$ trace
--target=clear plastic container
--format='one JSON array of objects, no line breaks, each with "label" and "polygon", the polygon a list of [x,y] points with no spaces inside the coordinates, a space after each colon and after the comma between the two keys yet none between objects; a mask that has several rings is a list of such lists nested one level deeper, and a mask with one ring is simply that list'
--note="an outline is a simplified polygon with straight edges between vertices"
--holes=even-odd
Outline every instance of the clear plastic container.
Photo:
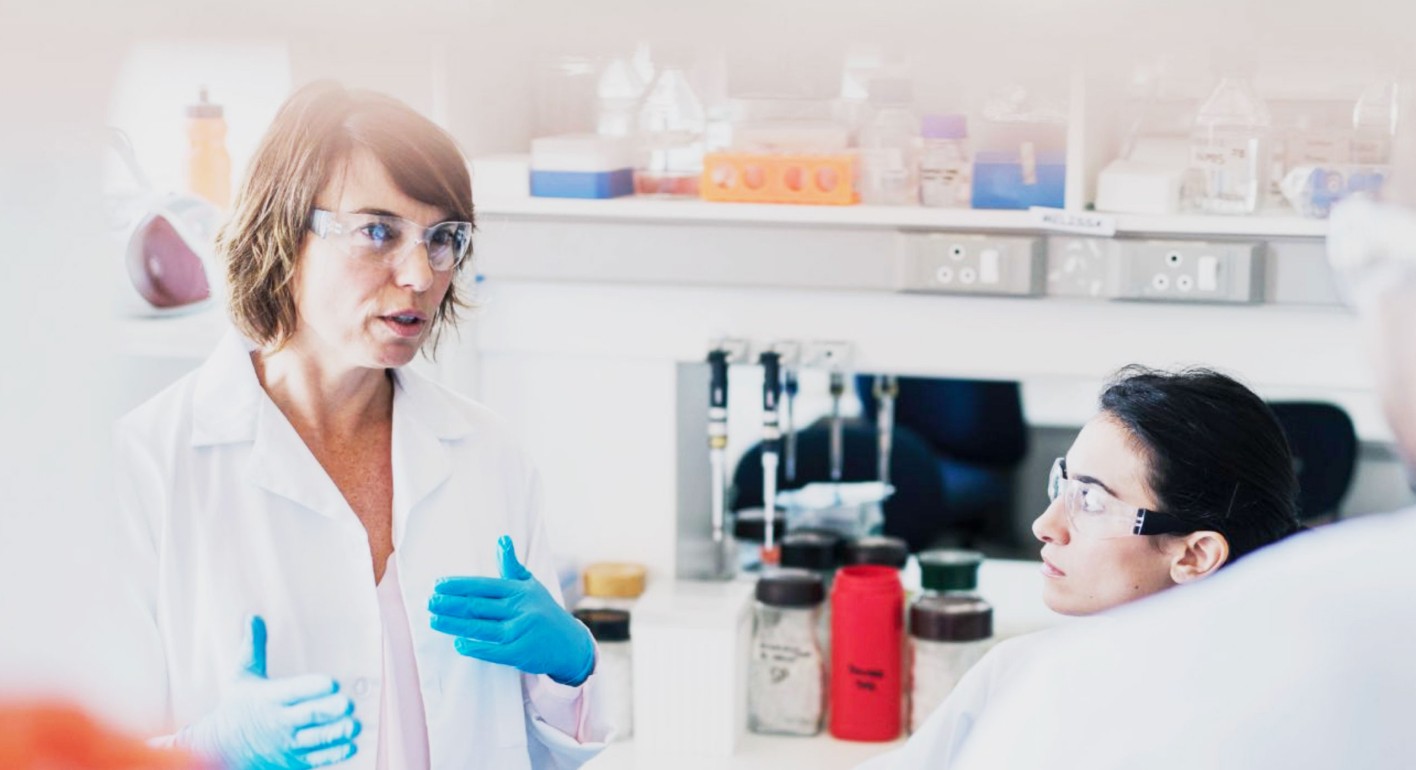
[{"label": "clear plastic container", "polygon": [[1355,106],[1353,117],[1353,137],[1351,162],[1355,164],[1380,165],[1390,163],[1392,142],[1398,123],[1398,92],[1396,83],[1382,83],[1366,88]]},{"label": "clear plastic container", "polygon": [[919,200],[918,173],[918,152],[920,140],[920,122],[912,107],[912,84],[906,79],[879,79],[871,82],[869,99],[871,113],[859,131],[858,144],[860,163],[858,189],[862,203],[880,205],[916,205]]},{"label": "clear plastic container", "polygon": [[667,66],[661,69],[647,90],[638,110],[637,135],[639,150],[634,176],[636,194],[665,197],[697,197],[702,170],[706,121],[705,112],[684,68]]},{"label": "clear plastic container", "polygon": [[909,730],[915,732],[952,691],[959,681],[987,651],[992,643],[992,607],[978,597],[963,595],[927,595],[912,604],[909,613],[911,644],[911,681]]},{"label": "clear plastic container", "polygon": [[627,58],[622,57],[611,60],[600,73],[596,84],[596,129],[598,134],[606,136],[631,137],[635,134],[639,103],[644,94],[646,86],[632,62]]},{"label": "clear plastic container", "polygon": [[630,639],[630,614],[624,610],[602,609],[579,609],[574,614],[591,632],[596,641],[598,651],[594,676],[597,702],[605,709],[605,719],[614,730],[614,740],[625,740],[632,736],[633,721],[632,650]]},{"label": "clear plastic container", "polygon": [[1250,81],[1242,77],[1225,77],[1201,107],[1196,117],[1192,137],[1192,165],[1198,174],[1190,202],[1193,208],[1205,213],[1243,215],[1255,213],[1268,188],[1267,179],[1270,164],[1269,139],[1271,121],[1267,106],[1254,90]]},{"label": "clear plastic container", "polygon": [[821,731],[826,711],[826,658],[819,635],[820,622],[825,593],[820,577],[808,571],[781,569],[764,575],[756,585],[755,621],[749,668],[749,729],[757,733],[815,736]]},{"label": "clear plastic container", "polygon": [[947,208],[968,208],[971,200],[971,161],[968,145],[966,116],[954,114],[924,115],[921,127],[921,146],[919,154],[919,177],[920,201],[924,206]]},{"label": "clear plastic container", "polygon": [[223,106],[209,102],[207,90],[203,86],[200,90],[198,103],[186,107],[188,146],[186,161],[187,186],[188,191],[223,209],[229,205],[231,188],[231,164],[225,142],[227,130]]}]

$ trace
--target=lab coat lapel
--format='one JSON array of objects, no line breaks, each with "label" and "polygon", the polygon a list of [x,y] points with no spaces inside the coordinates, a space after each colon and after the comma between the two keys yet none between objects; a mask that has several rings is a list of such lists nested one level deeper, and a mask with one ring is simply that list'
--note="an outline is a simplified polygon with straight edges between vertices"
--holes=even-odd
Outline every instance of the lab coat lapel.
[{"label": "lab coat lapel", "polygon": [[303,507],[329,517],[352,513],[342,495],[289,422],[260,386],[250,356],[253,346],[233,330],[228,332],[216,349],[199,370],[193,404],[193,428],[190,442],[193,447],[209,447],[250,442],[250,454],[245,466],[245,478],[249,483],[292,501]]},{"label": "lab coat lapel", "polygon": [[409,369],[396,370],[392,442],[394,538],[395,549],[401,545],[408,522],[417,506],[447,481],[452,472],[451,449],[446,442],[458,440],[469,432],[470,426],[457,410],[449,408],[448,395]]},{"label": "lab coat lapel", "polygon": [[308,509],[330,518],[353,514],[342,494],[284,415],[274,403],[265,397],[257,407],[255,435],[246,475],[249,482],[272,493],[286,498]]}]

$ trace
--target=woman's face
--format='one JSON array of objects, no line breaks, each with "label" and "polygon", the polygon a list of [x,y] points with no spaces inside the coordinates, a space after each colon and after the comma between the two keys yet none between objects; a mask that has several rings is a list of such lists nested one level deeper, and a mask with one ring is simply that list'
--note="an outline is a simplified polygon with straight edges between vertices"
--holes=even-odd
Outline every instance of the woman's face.
[{"label": "woman's face", "polygon": [[[397,265],[352,256],[342,240],[306,233],[296,277],[296,294],[299,320],[291,346],[311,352],[329,364],[341,368],[389,368],[408,364],[427,340],[438,309],[454,277],[455,270],[433,271],[424,245],[414,245]],[[337,173],[316,199],[316,207],[330,212],[390,215],[407,219],[424,228],[447,219],[448,212],[405,196],[396,186],[381,163],[368,150],[354,150],[341,173]]]},{"label": "woman's face", "polygon": [[[1085,525],[1080,528],[1067,511],[1066,495],[1059,495],[1032,524],[1034,534],[1043,544],[1044,602],[1054,611],[1069,615],[1084,615],[1099,612],[1175,585],[1171,575],[1172,555],[1152,544],[1150,537],[1110,532],[1100,533]],[[1134,447],[1128,430],[1104,413],[1092,419],[1079,434],[1065,457],[1067,479],[1087,482],[1091,488],[1099,487],[1126,508],[1159,508],[1146,482],[1149,470],[1143,457]]]}]

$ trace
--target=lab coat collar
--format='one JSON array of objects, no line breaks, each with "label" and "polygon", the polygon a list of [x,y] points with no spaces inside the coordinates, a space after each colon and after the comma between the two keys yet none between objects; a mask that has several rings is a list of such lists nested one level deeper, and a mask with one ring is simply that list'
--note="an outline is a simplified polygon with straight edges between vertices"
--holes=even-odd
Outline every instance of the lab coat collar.
[{"label": "lab coat collar", "polygon": [[[347,502],[279,409],[262,390],[249,356],[255,346],[233,331],[228,333],[198,372],[194,391],[192,447],[244,442],[254,442],[246,476],[248,481],[329,517],[349,511]],[[394,370],[393,450],[395,546],[400,540],[411,510],[451,476],[451,463],[444,442],[462,439],[473,433],[472,422],[450,394],[408,369]]]},{"label": "lab coat collar", "polygon": [[[256,377],[250,354],[256,346],[233,330],[228,332],[198,371],[194,395],[191,446],[196,447],[254,440],[262,405],[270,402]],[[394,371],[395,395],[394,414],[396,424],[403,412],[423,429],[442,440],[454,440],[467,437],[472,431],[472,423],[450,394],[406,367]]]}]

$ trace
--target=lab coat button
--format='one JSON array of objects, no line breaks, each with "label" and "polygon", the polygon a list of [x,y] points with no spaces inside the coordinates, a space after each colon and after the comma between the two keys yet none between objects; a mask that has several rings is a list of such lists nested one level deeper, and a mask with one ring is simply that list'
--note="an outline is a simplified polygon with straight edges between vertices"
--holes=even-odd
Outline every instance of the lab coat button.
[{"label": "lab coat button", "polygon": [[356,696],[362,696],[368,693],[369,689],[369,683],[367,679],[361,677],[354,682],[353,691]]}]

